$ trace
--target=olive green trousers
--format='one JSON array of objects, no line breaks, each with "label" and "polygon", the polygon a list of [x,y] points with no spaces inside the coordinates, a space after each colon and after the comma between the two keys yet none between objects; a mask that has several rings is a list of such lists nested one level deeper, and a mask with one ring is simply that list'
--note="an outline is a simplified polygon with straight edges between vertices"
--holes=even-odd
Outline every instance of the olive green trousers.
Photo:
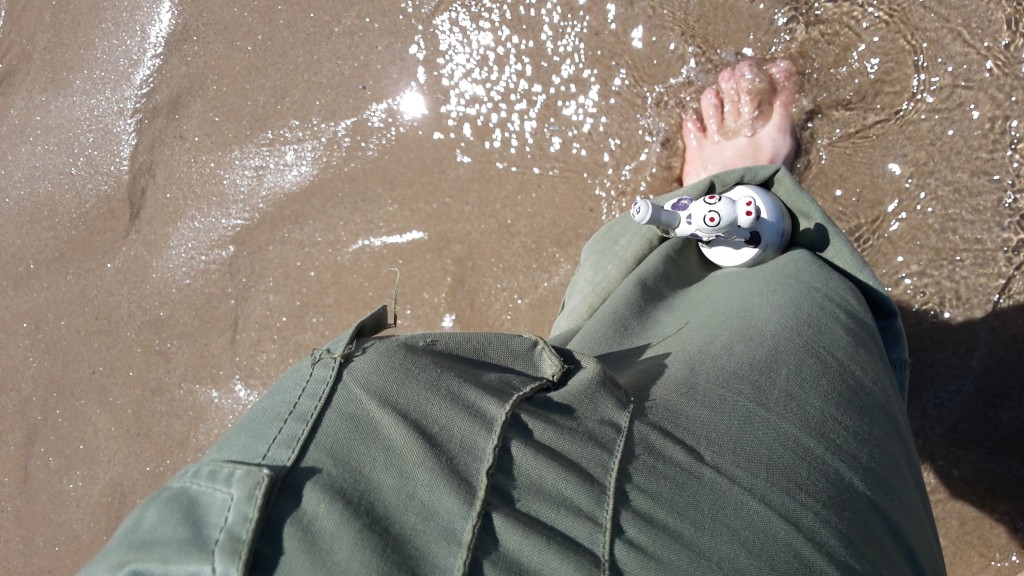
[{"label": "olive green trousers", "polygon": [[606,224],[587,244],[550,337],[505,334],[449,333],[380,336],[389,318],[382,307],[285,374],[209,452],[137,507],[83,573],[281,574],[943,574],[945,567],[905,412],[908,364],[905,338],[896,307],[852,245],[783,167],[766,165],[722,173],[674,193],[698,196],[747,182],[772,189],[790,209],[795,233],[788,253],[750,269],[718,269],[702,257],[694,240],[668,239],[623,217]]}]

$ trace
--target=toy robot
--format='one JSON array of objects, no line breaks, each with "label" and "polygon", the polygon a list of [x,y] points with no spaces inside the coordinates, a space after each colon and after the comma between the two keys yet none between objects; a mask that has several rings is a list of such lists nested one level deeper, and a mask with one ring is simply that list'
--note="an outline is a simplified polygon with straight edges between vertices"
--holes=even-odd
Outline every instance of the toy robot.
[{"label": "toy robot", "polygon": [[688,196],[682,196],[671,200],[663,207],[646,199],[638,199],[631,207],[631,216],[638,223],[656,226],[669,237],[691,238],[698,241],[701,249],[711,261],[723,267],[748,266],[767,261],[784,251],[789,242],[791,222],[788,210],[770,191],[756,186],[739,185],[721,194],[711,194],[695,199]]},{"label": "toy robot", "polygon": [[716,194],[712,194],[696,199],[686,196],[675,199],[663,208],[645,199],[640,199],[634,202],[631,209],[631,214],[634,220],[642,224],[651,224],[677,237],[688,237],[705,243],[717,238],[741,240],[747,245],[756,246],[760,244],[760,235],[751,229],[760,216],[760,211],[753,196],[744,196],[736,199]]}]

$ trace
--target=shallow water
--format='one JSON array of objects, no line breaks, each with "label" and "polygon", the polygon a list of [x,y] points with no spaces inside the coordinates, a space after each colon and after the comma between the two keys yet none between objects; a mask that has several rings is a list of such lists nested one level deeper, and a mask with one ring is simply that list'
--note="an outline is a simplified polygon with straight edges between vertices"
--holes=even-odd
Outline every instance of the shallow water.
[{"label": "shallow water", "polygon": [[797,175],[851,237],[905,312],[914,363],[910,410],[950,574],[1018,574],[1024,545],[1023,395],[1014,369],[1024,340],[1024,219],[1020,143],[1024,124],[1024,8],[1017,2],[767,2],[407,1],[399,5],[316,1],[231,7],[184,1],[42,3],[0,0],[0,265],[2,370],[8,375],[0,409],[3,463],[0,475],[0,553],[16,573],[69,572],[93,555],[132,505],[205,449],[289,364],[392,297],[393,268],[400,268],[399,330],[547,331],[586,237],[638,196],[671,190],[679,167],[678,121],[721,67],[744,57],[793,59],[805,79]]}]

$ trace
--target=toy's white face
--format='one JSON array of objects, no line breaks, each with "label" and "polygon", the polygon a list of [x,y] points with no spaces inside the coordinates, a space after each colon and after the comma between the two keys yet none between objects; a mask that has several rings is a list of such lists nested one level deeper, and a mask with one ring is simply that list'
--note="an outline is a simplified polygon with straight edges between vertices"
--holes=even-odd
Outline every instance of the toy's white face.
[{"label": "toy's white face", "polygon": [[[711,194],[700,198],[680,197],[665,205],[666,210],[677,212],[681,218],[675,231],[676,235],[707,241],[717,238],[735,238],[741,228],[748,227],[756,222],[758,215],[758,210],[753,198],[749,196],[738,198],[717,194]],[[643,221],[638,216],[637,211],[641,202],[637,201],[631,210],[636,221]]]},{"label": "toy's white face", "polygon": [[703,220],[705,228],[716,228],[722,223],[722,219],[720,213],[715,210],[708,210],[704,215]]},{"label": "toy's white face", "polygon": [[708,195],[693,204],[690,209],[696,216],[695,220],[699,223],[697,227],[698,232],[711,235],[726,233],[734,226],[736,218],[736,208],[735,203],[732,199],[719,195]]}]

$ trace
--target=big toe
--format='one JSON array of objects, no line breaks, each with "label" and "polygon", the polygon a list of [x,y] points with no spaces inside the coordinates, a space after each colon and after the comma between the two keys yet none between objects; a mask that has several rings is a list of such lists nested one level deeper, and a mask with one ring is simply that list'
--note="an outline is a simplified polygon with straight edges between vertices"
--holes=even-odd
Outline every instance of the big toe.
[{"label": "big toe", "polygon": [[736,66],[737,88],[739,99],[738,116],[736,120],[735,130],[745,136],[752,136],[758,132],[769,119],[772,112],[774,93],[774,88],[767,74],[750,61],[745,61]]}]

